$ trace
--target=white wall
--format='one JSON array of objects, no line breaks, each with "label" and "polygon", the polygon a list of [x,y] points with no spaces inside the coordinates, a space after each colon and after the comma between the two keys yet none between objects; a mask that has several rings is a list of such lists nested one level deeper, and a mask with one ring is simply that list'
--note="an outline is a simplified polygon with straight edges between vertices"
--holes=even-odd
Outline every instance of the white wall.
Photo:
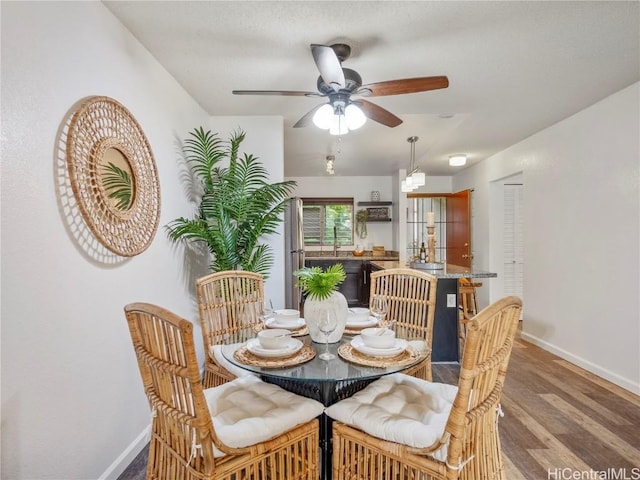
[{"label": "white wall", "polygon": [[[525,245],[524,297],[526,301],[522,334],[525,338],[629,390],[640,393],[640,307],[639,303],[640,187],[640,84],[636,83],[565,120],[544,130],[454,177],[454,191],[474,187],[477,268],[501,272],[501,265],[488,255],[493,227],[490,183],[519,172],[523,172]],[[491,291],[490,300],[495,300],[500,293]]]},{"label": "white wall", "polygon": [[[123,312],[123,305],[135,301],[155,302],[197,323],[193,286],[194,277],[206,271],[206,263],[184,262],[182,249],[169,243],[164,227],[169,221],[192,212],[181,179],[177,140],[199,125],[229,125],[208,116],[100,2],[2,2],[2,323],[2,450],[0,478],[7,479],[78,479],[115,478],[146,442],[142,434],[151,421]],[[61,200],[57,185],[64,162],[58,135],[72,106],[85,96],[107,95],[124,104],[140,123],[153,149],[161,187],[161,214],[158,233],[147,251],[129,260],[89,256],[67,223],[68,205]],[[246,150],[268,160],[273,175],[282,178],[282,122],[278,119],[228,119],[247,130]],[[196,345],[202,357],[199,328],[195,328]],[[258,144],[267,138],[269,143],[264,149]]]},{"label": "white wall", "polygon": [[[240,155],[244,153],[251,154],[259,158],[259,160],[268,171],[270,182],[280,182],[284,180],[284,169],[283,118],[278,116],[261,116],[245,117],[226,116],[211,118],[208,123],[208,128],[220,134],[221,138],[228,139],[231,133],[236,130],[242,130],[247,134],[241,146]],[[284,227],[282,223],[278,228],[279,234],[265,237],[264,241],[272,246],[272,252],[274,259],[273,267],[265,285],[265,296],[273,301],[274,305],[284,305],[284,260]]]}]

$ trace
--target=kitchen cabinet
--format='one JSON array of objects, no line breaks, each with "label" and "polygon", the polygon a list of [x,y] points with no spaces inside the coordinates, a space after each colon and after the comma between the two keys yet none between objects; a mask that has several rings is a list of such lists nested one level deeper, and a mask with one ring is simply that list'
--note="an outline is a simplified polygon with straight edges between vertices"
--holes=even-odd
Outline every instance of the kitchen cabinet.
[{"label": "kitchen cabinet", "polygon": [[368,306],[368,279],[367,274],[369,267],[369,262],[360,260],[350,260],[328,259],[324,260],[308,259],[305,262],[305,266],[312,267],[318,266],[324,269],[334,264],[338,263],[342,264],[346,274],[345,281],[340,285],[339,290],[345,297],[349,307],[353,307]]}]

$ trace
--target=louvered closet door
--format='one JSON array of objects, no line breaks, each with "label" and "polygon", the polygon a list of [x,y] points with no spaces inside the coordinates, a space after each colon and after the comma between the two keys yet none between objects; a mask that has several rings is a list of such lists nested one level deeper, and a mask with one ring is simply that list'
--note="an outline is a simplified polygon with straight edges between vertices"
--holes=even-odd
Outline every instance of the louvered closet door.
[{"label": "louvered closet door", "polygon": [[523,184],[506,184],[504,187],[504,230],[503,234],[504,282],[504,295],[515,295],[523,299],[523,272],[524,268],[523,245]]}]

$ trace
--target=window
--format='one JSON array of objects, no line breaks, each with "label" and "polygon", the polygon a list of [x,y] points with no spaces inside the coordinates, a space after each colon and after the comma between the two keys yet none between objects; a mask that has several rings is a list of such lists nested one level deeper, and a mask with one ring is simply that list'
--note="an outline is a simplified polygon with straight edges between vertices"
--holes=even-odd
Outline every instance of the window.
[{"label": "window", "polygon": [[353,245],[353,198],[303,198],[303,218],[304,246],[313,246],[334,245],[334,235],[338,245]]}]

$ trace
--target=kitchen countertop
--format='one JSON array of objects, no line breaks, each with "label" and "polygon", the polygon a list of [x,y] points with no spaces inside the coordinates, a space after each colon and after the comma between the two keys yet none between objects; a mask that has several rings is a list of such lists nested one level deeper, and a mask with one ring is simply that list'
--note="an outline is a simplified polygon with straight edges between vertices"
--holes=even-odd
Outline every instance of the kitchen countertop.
[{"label": "kitchen countertop", "polygon": [[[436,270],[416,269],[436,276],[438,278],[493,278],[497,277],[497,273],[490,272],[449,264],[445,264],[443,269]],[[412,268],[404,262],[396,261],[383,261],[380,259],[371,260],[372,265],[376,266],[381,269],[404,268]]]},{"label": "kitchen countertop", "polygon": [[398,254],[392,251],[386,252],[384,256],[375,256],[371,255],[371,252],[365,252],[365,254],[361,256],[357,256],[353,255],[352,251],[347,251],[341,252],[340,250],[336,256],[331,252],[313,252],[305,252],[305,260],[349,260],[372,261],[398,261]]}]

